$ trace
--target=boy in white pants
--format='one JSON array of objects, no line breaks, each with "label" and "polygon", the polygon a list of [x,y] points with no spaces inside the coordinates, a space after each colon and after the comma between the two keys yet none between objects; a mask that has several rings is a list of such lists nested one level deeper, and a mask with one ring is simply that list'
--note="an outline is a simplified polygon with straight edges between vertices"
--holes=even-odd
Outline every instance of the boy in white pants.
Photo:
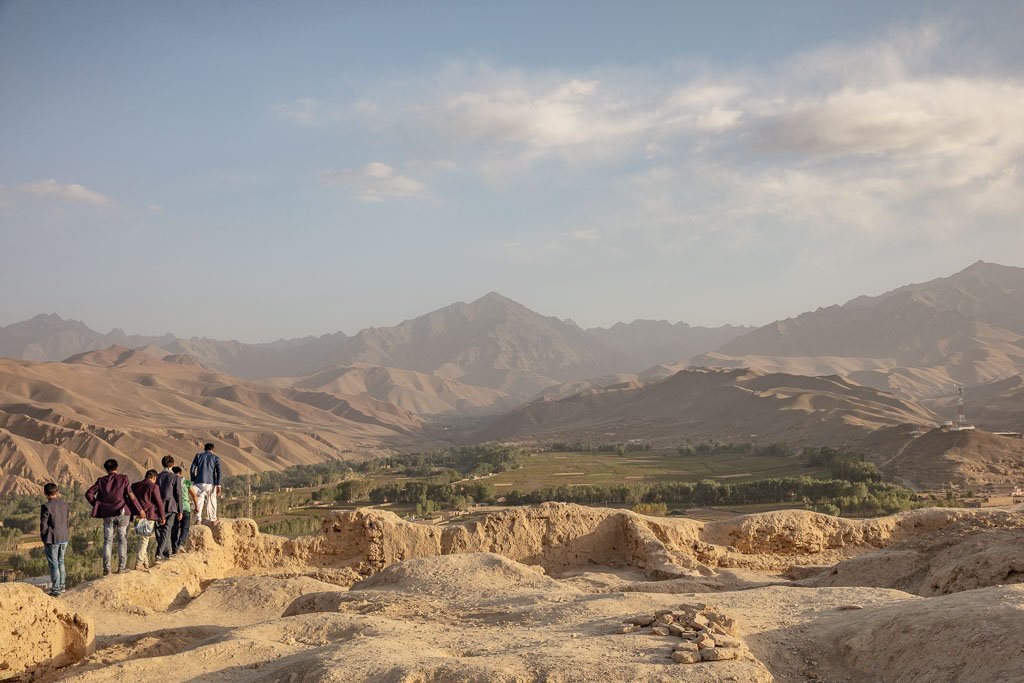
[{"label": "boy in white pants", "polygon": [[214,446],[211,442],[204,445],[204,451],[195,455],[190,468],[190,477],[197,495],[196,524],[202,524],[205,509],[207,512],[207,518],[211,521],[217,521],[217,498],[221,491],[221,473],[220,458],[213,453]]}]

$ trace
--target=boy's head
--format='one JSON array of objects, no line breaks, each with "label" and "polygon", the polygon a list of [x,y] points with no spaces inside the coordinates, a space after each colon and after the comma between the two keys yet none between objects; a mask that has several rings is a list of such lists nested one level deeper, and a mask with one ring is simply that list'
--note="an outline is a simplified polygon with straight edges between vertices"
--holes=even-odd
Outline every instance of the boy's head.
[{"label": "boy's head", "polygon": [[173,468],[172,466],[172,473],[179,475],[181,475],[182,471],[182,468],[178,466],[174,466]]},{"label": "boy's head", "polygon": [[46,497],[52,499],[58,495],[58,488],[57,483],[49,482],[44,485],[44,493]]},{"label": "boy's head", "polygon": [[144,474],[146,480],[155,481],[157,477],[157,472],[152,469],[146,471],[145,476]]},{"label": "boy's head", "polygon": [[164,468],[168,468],[174,465],[174,459],[172,455],[167,455],[162,458],[161,463]]},{"label": "boy's head", "polygon": [[116,472],[119,466],[118,460],[112,458],[105,461],[103,465],[106,472],[111,473]]},{"label": "boy's head", "polygon": [[209,451],[214,451],[214,444],[210,443],[206,443],[204,446],[204,451],[210,452]]}]

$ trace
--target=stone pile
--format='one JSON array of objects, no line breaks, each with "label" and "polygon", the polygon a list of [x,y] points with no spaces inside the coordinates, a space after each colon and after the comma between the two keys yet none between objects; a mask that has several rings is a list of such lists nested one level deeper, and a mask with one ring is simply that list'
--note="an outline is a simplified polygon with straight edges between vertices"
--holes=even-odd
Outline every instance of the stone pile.
[{"label": "stone pile", "polygon": [[716,608],[706,604],[693,605],[681,605],[679,611],[663,610],[626,619],[620,633],[636,633],[647,629],[649,634],[658,636],[677,637],[682,640],[675,645],[670,657],[677,663],[694,663],[737,659],[745,651],[745,647],[739,638],[736,620]]}]

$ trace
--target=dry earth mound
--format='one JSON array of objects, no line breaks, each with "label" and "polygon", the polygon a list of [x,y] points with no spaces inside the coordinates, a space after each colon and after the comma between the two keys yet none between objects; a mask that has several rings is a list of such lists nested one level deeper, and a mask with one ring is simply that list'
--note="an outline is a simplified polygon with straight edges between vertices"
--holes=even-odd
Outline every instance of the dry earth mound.
[{"label": "dry earth mound", "polygon": [[929,488],[937,488],[952,484],[966,486],[1019,484],[1024,470],[1024,441],[979,430],[945,432],[935,429],[913,440],[893,457],[880,462],[883,472],[912,481]]},{"label": "dry earth mound", "polygon": [[895,544],[881,551],[845,560],[829,570],[805,581],[802,585],[823,586],[873,586],[895,588],[923,596],[934,596],[998,585],[1024,583],[1024,517],[1007,515],[1002,524],[995,528],[981,520],[968,518],[939,533],[928,534]]},{"label": "dry earth mound", "polygon": [[[888,658],[902,658],[899,671],[931,671],[932,664],[914,650],[919,639],[940,641],[953,623],[958,645],[945,661],[957,672],[973,659],[1012,655],[1008,639],[995,640],[982,612],[969,612],[967,625],[949,615],[968,604],[953,600],[932,615],[924,608],[934,600],[887,588],[795,585],[778,574],[791,565],[833,564],[842,559],[921,552],[944,539],[958,539],[931,556],[936,571],[975,548],[974,565],[964,559],[943,588],[979,595],[972,587],[1007,578],[983,551],[991,544],[976,534],[992,533],[1006,550],[1019,541],[1022,516],[994,510],[931,509],[871,520],[845,520],[809,512],[783,511],[718,522],[652,518],[630,512],[561,504],[504,510],[470,522],[441,527],[407,522],[388,512],[366,508],[327,516],[321,534],[289,540],[260,534],[251,520],[230,520],[196,529],[190,551],[146,573],[134,572],[99,579],[66,593],[67,605],[96,619],[99,646],[94,654],[57,674],[62,680],[107,681],[114,670],[126,680],[383,681],[700,681],[913,680],[908,676],[880,677]],[[1004,593],[995,624],[1010,633],[1024,625],[1023,589]],[[996,680],[1020,664],[985,664]],[[898,623],[906,632],[894,633],[888,623]],[[963,676],[928,680],[982,680]],[[911,607],[917,621],[901,619]]]},{"label": "dry earth mound", "polygon": [[60,601],[45,595],[39,589],[24,583],[0,584],[0,612],[3,616],[0,628],[0,678],[4,679],[28,672],[39,674],[51,669],[74,663],[89,655],[95,647],[95,634],[92,620],[84,615],[71,611]]}]

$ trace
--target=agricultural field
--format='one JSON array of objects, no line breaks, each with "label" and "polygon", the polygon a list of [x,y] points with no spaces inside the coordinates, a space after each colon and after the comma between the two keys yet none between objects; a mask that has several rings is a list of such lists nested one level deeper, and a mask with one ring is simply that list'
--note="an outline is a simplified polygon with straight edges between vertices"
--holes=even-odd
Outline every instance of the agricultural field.
[{"label": "agricultural field", "polygon": [[523,459],[523,467],[488,477],[486,481],[494,486],[497,494],[514,489],[524,492],[532,491],[548,486],[605,485],[669,482],[698,482],[705,479],[712,479],[724,483],[740,483],[770,478],[809,476],[826,476],[826,469],[806,467],[804,457],[757,455],[751,453],[679,454],[674,451],[655,452],[643,451],[618,455],[614,453],[588,452],[571,453],[545,452],[532,455]]}]

